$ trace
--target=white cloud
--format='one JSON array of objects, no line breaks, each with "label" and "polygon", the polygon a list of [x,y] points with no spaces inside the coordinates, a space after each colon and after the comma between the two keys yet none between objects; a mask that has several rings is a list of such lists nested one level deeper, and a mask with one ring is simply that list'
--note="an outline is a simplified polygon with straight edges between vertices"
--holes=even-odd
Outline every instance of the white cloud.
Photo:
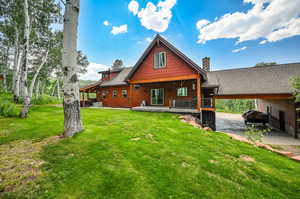
[{"label": "white cloud", "polygon": [[118,27],[119,26],[113,26],[111,32],[114,36],[115,35],[125,33],[127,32],[127,27],[128,29],[127,24],[125,24]]},{"label": "white cloud", "polygon": [[[146,28],[150,30],[153,30],[157,32],[163,32],[167,30],[169,24],[172,17],[172,13],[171,9],[175,6],[176,2],[176,0],[164,0],[166,1],[161,1],[156,5],[155,5],[151,2],[147,3],[145,8],[143,8],[139,11],[138,12],[138,8],[133,11],[129,8],[133,13],[135,15],[136,15],[134,11],[136,11],[137,15],[140,20],[141,24]],[[132,3],[132,0],[128,6]]]},{"label": "white cloud", "polygon": [[[198,43],[205,43],[206,41],[223,38],[239,39],[237,43],[250,40],[255,40],[259,38],[263,38],[265,39],[259,43],[264,44],[267,42],[273,42],[297,35],[300,35],[300,0],[244,0],[244,3],[250,3],[254,6],[246,12],[241,12],[227,13],[214,22],[205,24],[202,19],[196,23],[199,31]],[[203,26],[198,27],[198,23]]]},{"label": "white cloud", "polygon": [[146,39],[145,40],[150,43],[151,41],[152,43],[153,38],[151,37],[146,37]]},{"label": "white cloud", "polygon": [[109,21],[106,20],[102,23],[106,26],[110,25]]},{"label": "white cloud", "polygon": [[236,53],[246,49],[247,47],[245,45],[244,47],[232,50],[233,53]]},{"label": "white cloud", "polygon": [[137,1],[133,0],[128,4],[128,9],[135,15],[137,15],[139,7],[139,3]]},{"label": "white cloud", "polygon": [[211,22],[207,21],[209,20],[204,19],[203,20],[199,20],[196,24],[197,29],[200,29]]},{"label": "white cloud", "polygon": [[87,72],[84,74],[80,74],[80,75],[79,79],[84,80],[92,80],[96,81],[100,80],[101,76],[101,75],[97,73],[100,71],[106,70],[110,67],[105,65],[94,63],[90,63],[88,67],[87,68]]}]

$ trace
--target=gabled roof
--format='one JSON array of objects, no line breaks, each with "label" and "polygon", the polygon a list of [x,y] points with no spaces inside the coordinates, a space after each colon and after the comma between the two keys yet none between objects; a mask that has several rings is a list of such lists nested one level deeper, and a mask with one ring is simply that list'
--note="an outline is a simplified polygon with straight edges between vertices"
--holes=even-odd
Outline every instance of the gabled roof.
[{"label": "gabled roof", "polygon": [[102,81],[98,81],[92,84],[87,85],[81,88],[80,87],[80,92],[85,92],[95,88],[100,85],[101,85]]},{"label": "gabled roof", "polygon": [[101,87],[116,86],[123,85],[127,85],[127,82],[125,80],[127,76],[130,72],[132,69],[132,67],[124,67],[126,68],[122,68],[121,72],[115,77],[113,79],[106,81],[104,81],[101,85]]},{"label": "gabled roof", "polygon": [[175,54],[181,58],[184,61],[192,68],[194,69],[201,74],[204,80],[206,80],[207,79],[206,72],[199,66],[185,55],[174,46],[158,34],[156,36],[147,48],[143,54],[134,66],[126,78],[126,81],[130,79],[137,70],[141,64],[150,52],[157,42],[161,42],[162,43]]},{"label": "gabled roof", "polygon": [[291,63],[289,64],[282,64],[267,66],[253,67],[234,69],[225,70],[213,71],[207,73],[208,81],[203,83],[202,86],[204,88],[217,86],[219,87],[217,95],[235,95],[258,94],[292,94],[291,86],[289,80],[293,76],[300,76],[300,63]]}]

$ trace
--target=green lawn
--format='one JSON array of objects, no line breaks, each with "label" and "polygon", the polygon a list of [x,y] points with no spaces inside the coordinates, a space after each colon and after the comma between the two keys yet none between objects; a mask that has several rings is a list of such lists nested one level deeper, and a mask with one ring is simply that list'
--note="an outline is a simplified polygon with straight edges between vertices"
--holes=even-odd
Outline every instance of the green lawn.
[{"label": "green lawn", "polygon": [[[176,115],[160,113],[149,113],[118,110],[88,109],[83,109],[82,114],[85,131],[72,138],[64,139],[45,145],[36,158],[42,159],[41,174],[33,179],[34,183],[27,183],[13,182],[22,188],[6,190],[5,184],[9,184],[8,179],[1,179],[0,184],[0,198],[82,198],[87,199],[92,198],[149,199],[236,198],[300,198],[300,164],[284,157],[253,146],[230,139],[227,135],[220,133],[203,131],[181,122]],[[34,106],[27,120],[0,118],[0,146],[11,146],[15,143],[16,147],[28,147],[26,143],[28,140],[34,144],[41,142],[46,138],[63,133],[63,112],[62,108],[46,106]],[[0,165],[0,172],[8,172],[2,169]]]}]

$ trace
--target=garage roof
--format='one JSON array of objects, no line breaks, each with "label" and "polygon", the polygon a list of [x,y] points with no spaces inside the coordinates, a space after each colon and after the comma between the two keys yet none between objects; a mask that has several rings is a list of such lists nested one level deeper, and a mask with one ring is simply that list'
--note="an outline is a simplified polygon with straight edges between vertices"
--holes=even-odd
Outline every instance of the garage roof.
[{"label": "garage roof", "polygon": [[238,95],[261,94],[288,94],[292,93],[291,87],[289,81],[292,76],[300,76],[300,63],[291,63],[289,64],[281,64],[266,66],[262,66],[245,68],[233,69],[225,70],[213,71],[207,73],[208,81],[203,83],[202,87],[206,88],[215,87],[219,87],[217,95]]}]

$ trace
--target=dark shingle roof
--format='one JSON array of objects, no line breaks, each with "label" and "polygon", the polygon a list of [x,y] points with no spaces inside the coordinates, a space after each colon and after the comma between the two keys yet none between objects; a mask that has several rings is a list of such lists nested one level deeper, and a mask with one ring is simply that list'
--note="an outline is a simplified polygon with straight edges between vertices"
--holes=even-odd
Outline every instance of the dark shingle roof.
[{"label": "dark shingle roof", "polygon": [[125,80],[130,71],[131,71],[132,67],[125,67],[127,68],[122,68],[122,71],[114,78],[108,81],[103,82],[101,85],[101,87],[114,86],[125,85],[128,83]]},{"label": "dark shingle roof", "polygon": [[290,64],[282,64],[269,66],[255,67],[214,71],[207,73],[208,81],[203,83],[202,87],[210,87],[219,86],[218,95],[232,95],[255,94],[287,94],[292,93],[290,84],[289,79],[293,76],[300,76],[300,63],[292,63]]}]

